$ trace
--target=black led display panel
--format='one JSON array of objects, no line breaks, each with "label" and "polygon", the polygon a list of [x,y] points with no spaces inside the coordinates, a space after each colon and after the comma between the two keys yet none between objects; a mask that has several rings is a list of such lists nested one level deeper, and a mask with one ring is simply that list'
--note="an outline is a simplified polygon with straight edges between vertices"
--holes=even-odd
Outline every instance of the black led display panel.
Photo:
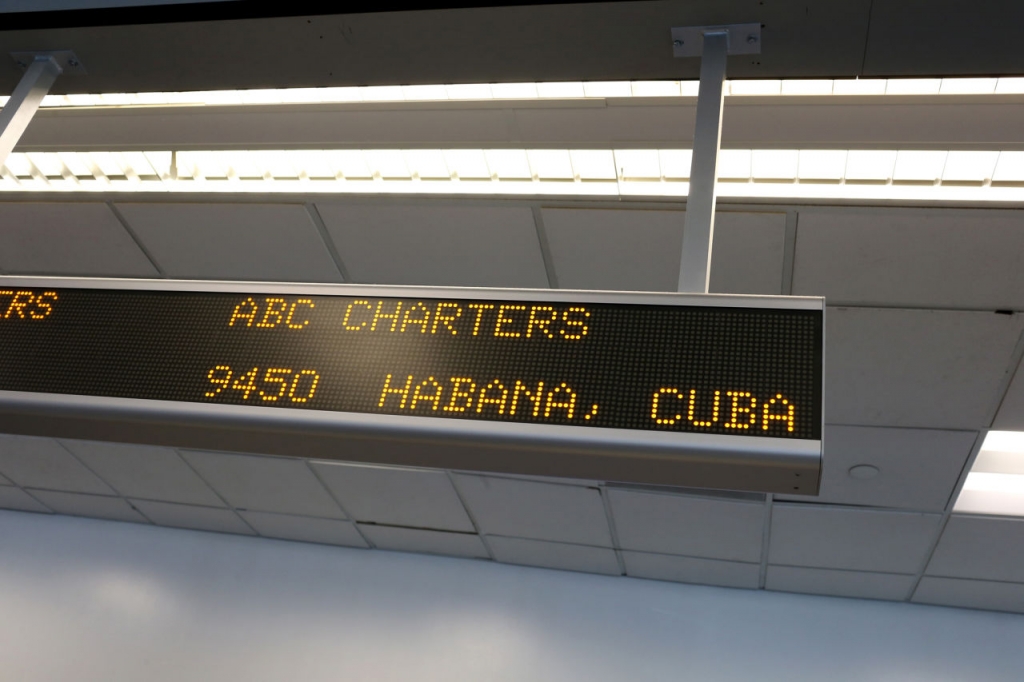
[{"label": "black led display panel", "polygon": [[493,299],[374,296],[322,295],[106,289],[0,287],[0,390],[274,407],[441,418],[817,440],[821,437],[823,314],[821,310],[586,302],[574,298],[531,300],[496,290]]}]

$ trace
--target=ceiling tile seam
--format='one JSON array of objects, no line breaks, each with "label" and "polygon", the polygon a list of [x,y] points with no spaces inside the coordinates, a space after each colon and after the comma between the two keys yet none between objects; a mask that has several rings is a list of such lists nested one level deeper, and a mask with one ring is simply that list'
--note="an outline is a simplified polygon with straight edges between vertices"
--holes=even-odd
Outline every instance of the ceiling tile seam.
[{"label": "ceiling tile seam", "polygon": [[1021,374],[1024,378],[1024,350],[1024,329],[1021,334],[1010,358],[1009,365],[999,386],[997,392],[998,398],[992,410],[987,426],[991,427],[997,417],[1002,406],[1005,401],[1011,385],[1017,374]]},{"label": "ceiling tile seam", "polygon": [[157,272],[162,279],[169,277],[154,256],[135,231],[131,226],[127,219],[112,200],[107,200],[105,203],[107,207],[145,257]]},{"label": "ceiling tile seam", "polygon": [[[912,577],[916,575],[912,572],[902,572],[845,568],[839,568],[828,566],[772,562],[767,565],[770,567],[803,569],[834,572],[866,574],[873,574],[889,576]],[[895,601],[903,601],[902,598]]]},{"label": "ceiling tile seam", "polygon": [[318,208],[314,202],[311,201],[304,204],[306,211],[319,235],[341,277],[343,282],[350,283],[353,281],[345,264],[323,220]]},{"label": "ceiling tile seam", "polygon": [[32,494],[30,490],[25,488],[8,477],[7,477],[17,489],[21,490],[26,495],[42,507],[47,512],[25,512],[28,513],[43,513],[56,514],[56,512],[34,495]]},{"label": "ceiling tile seam", "polygon": [[955,502],[966,481],[967,476],[983,446],[987,430],[982,430],[977,434],[974,443],[955,484],[942,515],[938,529],[931,543],[908,591],[905,601],[912,601],[942,538],[951,517]]},{"label": "ceiling tile seam", "polygon": [[[451,528],[436,527],[430,526],[421,526],[364,520],[353,520],[352,522],[372,527],[400,529],[408,530],[432,532],[466,536],[483,536],[476,531],[455,530]],[[322,517],[311,517],[303,515],[289,515],[298,518],[324,518]]]},{"label": "ceiling tile seam", "polygon": [[960,576],[956,576],[937,574],[928,574],[924,577],[931,578],[936,578],[946,580],[952,580],[964,582],[972,582],[995,583],[1005,585],[1024,586],[1024,582],[1020,581],[1014,581],[986,578],[968,578]]},{"label": "ceiling tile seam", "polygon": [[626,567],[624,557],[622,553],[610,499],[605,484],[601,484],[597,488],[605,515],[607,527],[608,527],[613,550],[619,570],[620,575],[626,575]]},{"label": "ceiling tile seam", "polygon": [[764,516],[761,543],[762,543],[759,570],[758,589],[766,589],[766,584],[770,542],[771,538],[771,528],[774,498],[773,493],[767,493],[764,502]]},{"label": "ceiling tile seam", "polygon": [[[182,453],[180,449],[174,448],[175,452],[183,462],[224,504],[224,508],[230,511],[243,525],[251,530],[255,536],[261,536],[256,530],[238,511],[211,483],[204,478],[201,474]],[[178,504],[180,503],[165,502],[169,504]],[[187,506],[202,506],[200,505],[184,505]]]},{"label": "ceiling tile seam", "polygon": [[[628,547],[623,547],[622,552],[626,552],[659,556],[664,557],[669,557],[726,563],[733,564],[740,564],[752,567],[760,567],[759,561],[748,561],[690,554],[669,553],[642,549],[632,549]],[[709,583],[693,583],[696,584],[711,584]],[[755,587],[746,589],[759,589]]]},{"label": "ceiling tile seam", "polygon": [[542,207],[532,204],[531,209],[540,250],[548,282],[548,286],[552,289],[559,289],[557,273],[555,268],[554,259],[544,223]]},{"label": "ceiling tile seam", "polygon": [[865,31],[863,41],[864,45],[862,53],[862,60],[859,72],[860,76],[864,76],[864,73],[869,49],[872,23],[872,15],[874,0],[870,0],[867,12]]},{"label": "ceiling tile seam", "polygon": [[456,478],[451,470],[445,468],[444,473],[453,489],[457,498],[462,506],[476,534],[480,539],[490,560],[497,561],[496,556],[480,526],[458,485]]},{"label": "ceiling tile seam", "polygon": [[311,472],[314,477],[344,515],[348,521],[350,521],[357,532],[370,549],[375,549],[376,545],[363,533],[355,516],[353,516],[322,478],[316,468],[312,466],[311,460],[305,459],[301,459],[307,470]]},{"label": "ceiling tile seam", "polygon": [[489,533],[480,535],[483,537],[501,539],[520,540],[544,544],[577,547],[610,551],[614,551],[616,548],[606,546],[589,544],[585,543],[543,539],[505,534],[501,533]]},{"label": "ceiling tile seam", "polygon": [[[75,461],[113,492],[115,496],[124,497],[124,495],[114,486],[101,476],[71,450],[65,444],[60,438],[50,438],[59,448],[65,452]],[[71,491],[58,491],[61,492],[73,492]]]},{"label": "ceiling tile seam", "polygon": [[790,208],[786,212],[786,219],[784,231],[784,242],[782,272],[781,293],[785,296],[792,295],[795,268],[796,248],[799,214],[798,210]]}]

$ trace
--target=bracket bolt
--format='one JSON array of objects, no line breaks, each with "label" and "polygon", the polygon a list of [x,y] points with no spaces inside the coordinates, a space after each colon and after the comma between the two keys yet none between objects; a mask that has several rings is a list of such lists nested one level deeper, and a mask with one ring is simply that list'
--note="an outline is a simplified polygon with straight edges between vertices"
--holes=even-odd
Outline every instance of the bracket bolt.
[{"label": "bracket bolt", "polygon": [[684,45],[684,41],[680,39],[675,39],[672,43],[674,47],[681,47]]},{"label": "bracket bolt", "polygon": [[68,61],[68,66],[73,67],[77,67],[81,64],[80,63],[77,59],[71,58]]},{"label": "bracket bolt", "polygon": [[746,41],[749,44],[753,44],[757,42],[758,42],[758,37],[752,34],[747,36]]}]

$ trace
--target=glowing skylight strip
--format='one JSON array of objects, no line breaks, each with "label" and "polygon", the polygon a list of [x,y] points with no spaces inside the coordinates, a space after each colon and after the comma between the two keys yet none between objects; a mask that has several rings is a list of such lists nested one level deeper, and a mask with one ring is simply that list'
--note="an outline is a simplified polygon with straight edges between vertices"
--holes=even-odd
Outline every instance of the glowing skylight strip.
[{"label": "glowing skylight strip", "polygon": [[[319,193],[484,195],[687,196],[691,150],[669,149],[574,150],[562,149],[368,149],[364,150],[264,150],[88,152],[35,152],[11,154],[0,172],[0,191],[102,191]],[[722,150],[719,166],[719,197],[762,198],[1015,202],[1024,201],[1024,152],[857,150]]]},{"label": "glowing skylight strip", "polygon": [[988,433],[954,506],[954,513],[1024,516],[1024,432],[993,431]]},{"label": "glowing skylight strip", "polygon": [[[202,106],[287,104],[523,100],[664,97],[697,97],[698,81],[595,81],[591,82],[514,83],[296,88],[174,92],[117,93],[48,95],[41,105],[48,108],[89,107]],[[1024,77],[992,78],[893,79],[845,79],[735,80],[726,82],[726,96],[832,96],[935,95],[1001,95],[1024,94]],[[0,106],[6,104],[8,97],[0,97]]]}]

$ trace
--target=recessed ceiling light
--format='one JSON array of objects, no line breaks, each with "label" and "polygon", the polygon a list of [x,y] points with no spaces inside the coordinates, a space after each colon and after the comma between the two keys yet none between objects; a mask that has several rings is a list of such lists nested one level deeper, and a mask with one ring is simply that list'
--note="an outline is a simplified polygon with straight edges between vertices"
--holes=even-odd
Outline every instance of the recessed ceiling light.
[{"label": "recessed ceiling light", "polygon": [[994,431],[988,433],[954,506],[954,512],[963,513],[1024,516],[1024,432]]}]

